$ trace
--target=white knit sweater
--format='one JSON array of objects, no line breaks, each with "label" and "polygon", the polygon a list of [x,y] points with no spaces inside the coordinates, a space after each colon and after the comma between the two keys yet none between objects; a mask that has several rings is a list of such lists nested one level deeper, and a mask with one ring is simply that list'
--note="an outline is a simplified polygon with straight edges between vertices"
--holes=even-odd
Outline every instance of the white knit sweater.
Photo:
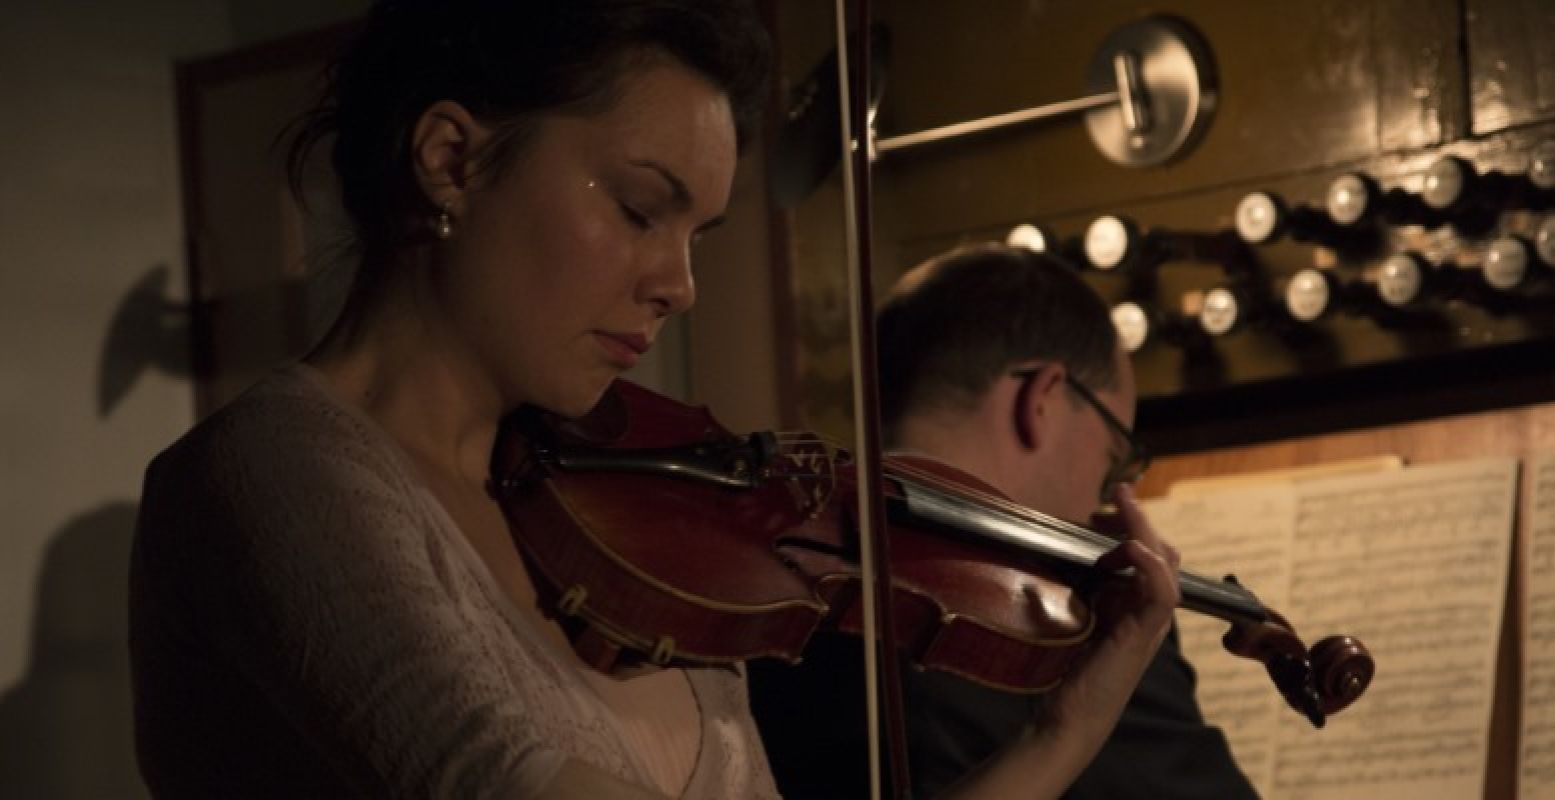
[{"label": "white knit sweater", "polygon": [[[526,797],[538,792],[570,756],[637,784],[653,786],[641,747],[644,731],[626,731],[568,658],[525,621],[387,433],[359,411],[337,400],[313,371],[300,365],[277,373],[201,424],[158,457],[148,469],[132,563],[131,632],[138,756],[146,782],[158,796]],[[747,705],[743,677],[725,670],[693,670],[687,675],[702,714],[701,748],[684,797],[733,798],[777,796]]]}]

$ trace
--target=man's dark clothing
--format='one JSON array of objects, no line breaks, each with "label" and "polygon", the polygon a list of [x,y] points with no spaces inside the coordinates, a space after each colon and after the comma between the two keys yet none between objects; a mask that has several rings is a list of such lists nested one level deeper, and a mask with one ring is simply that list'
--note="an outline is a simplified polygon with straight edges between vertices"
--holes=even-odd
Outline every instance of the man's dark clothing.
[{"label": "man's dark clothing", "polygon": [[[788,798],[858,798],[868,796],[866,719],[863,701],[862,646],[858,638],[818,634],[800,666],[792,667],[769,660],[749,664],[751,702],[780,791]],[[1174,626],[1129,702],[1117,726],[1099,754],[1064,796],[1072,800],[1206,798],[1233,800],[1258,796],[1233,760],[1221,730],[1205,724],[1194,698],[1195,673],[1182,656]],[[919,671],[903,666],[914,798],[932,798],[1017,736],[1037,714],[1043,696],[1016,694],[990,689],[944,673]]]}]

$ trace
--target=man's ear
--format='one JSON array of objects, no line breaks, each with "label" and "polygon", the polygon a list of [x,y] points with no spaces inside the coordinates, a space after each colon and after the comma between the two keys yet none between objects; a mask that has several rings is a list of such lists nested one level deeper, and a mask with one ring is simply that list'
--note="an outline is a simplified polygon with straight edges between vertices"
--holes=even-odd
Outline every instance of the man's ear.
[{"label": "man's ear", "polygon": [[413,171],[418,184],[432,207],[457,210],[474,172],[476,157],[490,137],[490,132],[461,105],[452,101],[444,100],[432,104],[420,116],[413,131],[411,154]]},{"label": "man's ear", "polygon": [[1045,442],[1048,431],[1047,424],[1051,421],[1058,390],[1062,389],[1067,375],[1063,364],[1051,364],[1043,367],[1036,373],[1024,379],[1015,397],[1014,408],[1016,434],[1023,447],[1029,450],[1039,449]]}]

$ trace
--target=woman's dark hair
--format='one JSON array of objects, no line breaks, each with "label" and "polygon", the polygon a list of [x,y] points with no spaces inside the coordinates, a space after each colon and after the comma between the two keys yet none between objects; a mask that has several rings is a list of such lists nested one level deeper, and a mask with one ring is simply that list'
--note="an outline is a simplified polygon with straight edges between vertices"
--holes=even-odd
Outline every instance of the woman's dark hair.
[{"label": "woman's dark hair", "polygon": [[991,243],[958,249],[925,262],[904,275],[877,314],[877,341],[882,421],[888,430],[894,430],[904,414],[936,408],[962,409],[977,399],[996,379],[1021,362],[1061,362],[1078,379],[1096,388],[1112,388],[1118,379],[1115,358],[1117,336],[1104,301],[1083,280],[1076,269],[1056,257]]},{"label": "woman's dark hair", "polygon": [[455,100],[498,132],[482,166],[501,172],[544,112],[586,112],[608,109],[616,99],[618,78],[628,70],[667,54],[701,75],[730,98],[739,143],[743,144],[763,111],[770,45],[765,30],[747,0],[378,0],[347,52],[333,65],[323,100],[292,127],[288,163],[294,191],[300,188],[308,155],[319,141],[333,134],[332,164],[340,185],[341,199],[366,261],[387,254],[415,232],[415,225],[433,211],[414,180],[409,155],[414,126],[425,109],[438,100]]}]

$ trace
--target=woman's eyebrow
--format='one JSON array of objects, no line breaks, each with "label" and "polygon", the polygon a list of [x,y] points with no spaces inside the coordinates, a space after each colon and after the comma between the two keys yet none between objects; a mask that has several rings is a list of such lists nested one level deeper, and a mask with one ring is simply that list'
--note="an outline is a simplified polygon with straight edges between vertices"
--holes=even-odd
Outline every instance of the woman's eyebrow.
[{"label": "woman's eyebrow", "polygon": [[[644,159],[628,161],[631,165],[649,170],[660,176],[671,189],[673,204],[678,212],[688,212],[694,205],[694,198],[684,181],[670,169],[656,161]],[[725,216],[721,214],[696,227],[697,232],[701,233],[716,227],[725,221]]]},{"label": "woman's eyebrow", "polygon": [[634,166],[647,169],[659,175],[669,186],[672,192],[673,201],[679,211],[689,210],[693,204],[693,198],[685,182],[669,168],[655,161],[649,160],[633,160],[628,162]]}]

